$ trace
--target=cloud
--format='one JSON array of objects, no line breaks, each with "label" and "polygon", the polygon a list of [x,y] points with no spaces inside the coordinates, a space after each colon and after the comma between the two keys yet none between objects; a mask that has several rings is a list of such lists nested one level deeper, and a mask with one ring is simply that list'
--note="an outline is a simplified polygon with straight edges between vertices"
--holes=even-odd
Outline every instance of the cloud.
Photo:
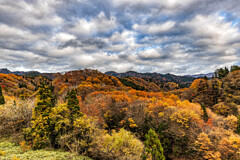
[{"label": "cloud", "polygon": [[100,12],[95,18],[88,20],[84,18],[79,19],[75,20],[77,21],[70,29],[69,27],[69,31],[78,35],[91,35],[100,33],[104,33],[110,31],[111,31],[117,27],[116,17],[110,17],[109,19],[105,16],[104,12]]},{"label": "cloud", "polygon": [[143,50],[139,51],[138,54],[140,58],[148,60],[147,59],[151,60],[154,59],[161,59],[166,58],[170,55],[168,54],[164,54],[161,48],[160,49],[150,48],[152,49]]},{"label": "cloud", "polygon": [[212,72],[217,68],[236,64],[240,65],[240,2],[237,0],[181,0],[168,0],[164,1],[146,0],[137,0],[133,1],[123,0],[70,0],[66,1],[62,0],[19,0],[18,2],[6,0],[0,1],[0,66],[7,67],[12,70],[22,69],[23,70],[35,70],[47,72],[65,71],[74,69],[91,68],[97,69],[104,72],[111,70],[121,72],[132,70],[143,72],[155,72],[181,74],[191,74]]},{"label": "cloud", "polygon": [[136,24],[133,26],[133,30],[134,29],[139,32],[146,34],[151,34],[149,35],[156,34],[165,33],[169,31],[174,28],[175,24],[175,22],[173,21],[169,21],[165,22],[161,24],[146,24],[142,25]]}]

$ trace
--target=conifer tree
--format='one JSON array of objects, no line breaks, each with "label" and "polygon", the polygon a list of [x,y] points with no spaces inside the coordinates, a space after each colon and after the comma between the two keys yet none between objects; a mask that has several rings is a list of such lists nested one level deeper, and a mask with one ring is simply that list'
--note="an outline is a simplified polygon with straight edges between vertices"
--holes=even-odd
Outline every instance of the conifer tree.
[{"label": "conifer tree", "polygon": [[226,66],[224,69],[224,76],[227,76],[229,74],[229,70]]},{"label": "conifer tree", "polygon": [[154,130],[150,129],[146,135],[145,136],[146,139],[144,143],[145,147],[145,151],[143,155],[143,160],[146,160],[149,156],[152,157],[152,160],[164,160],[166,159],[163,153],[163,148],[159,139],[158,138],[158,137]]},{"label": "conifer tree", "polygon": [[70,111],[70,115],[69,117],[71,125],[73,124],[74,119],[75,119],[82,115],[82,113],[80,111],[79,100],[77,98],[77,93],[76,89],[71,90],[69,93],[68,91],[67,97],[66,97],[68,101],[67,102],[67,106]]},{"label": "conifer tree", "polygon": [[5,100],[2,92],[2,86],[0,84],[0,105],[5,104]]},{"label": "conifer tree", "polygon": [[52,95],[51,91],[49,87],[43,84],[42,85],[39,90],[37,100],[36,106],[33,111],[32,122],[31,120],[32,125],[33,126],[29,129],[26,137],[30,139],[32,142],[33,148],[35,149],[39,148],[43,148],[50,145],[54,143],[54,139],[53,132],[54,128],[53,123],[50,118],[51,110],[53,106],[54,108],[55,101]]},{"label": "conifer tree", "polygon": [[232,66],[231,67],[230,71],[232,72],[236,70],[240,70],[240,66],[234,65]]},{"label": "conifer tree", "polygon": [[205,105],[203,104],[202,103],[201,107],[203,111],[203,115],[202,115],[204,122],[207,122],[209,117],[208,116]]}]

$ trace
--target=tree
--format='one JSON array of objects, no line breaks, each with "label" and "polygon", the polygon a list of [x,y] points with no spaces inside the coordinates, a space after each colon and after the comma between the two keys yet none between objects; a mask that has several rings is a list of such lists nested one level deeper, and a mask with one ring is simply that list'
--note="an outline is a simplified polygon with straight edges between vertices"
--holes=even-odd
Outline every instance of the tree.
[{"label": "tree", "polygon": [[0,105],[5,104],[5,100],[2,92],[2,86],[0,84]]},{"label": "tree", "polygon": [[[215,78],[220,78],[220,79],[228,75],[229,71],[230,70],[226,67],[224,68],[220,68],[215,71]],[[232,68],[231,66],[231,70],[232,72]]]},{"label": "tree", "polygon": [[240,134],[240,116],[239,114],[237,124],[236,133]]},{"label": "tree", "polygon": [[68,102],[59,105],[55,107],[52,109],[51,118],[54,127],[54,131],[53,133],[55,141],[55,146],[58,147],[60,146],[66,149],[68,148],[70,150],[76,152],[74,151],[80,152],[84,149],[87,149],[87,147],[91,141],[89,138],[90,131],[87,122],[87,116],[83,117],[83,115],[80,111],[79,101],[76,94],[76,89],[69,90],[66,96],[65,99]]},{"label": "tree", "polygon": [[145,147],[145,151],[143,155],[143,159],[146,160],[149,156],[152,157],[152,160],[164,160],[166,159],[163,153],[163,150],[160,140],[159,140],[157,135],[154,130],[150,129],[148,133],[145,136],[146,139],[144,143]]},{"label": "tree", "polygon": [[73,123],[74,119],[80,117],[78,116],[82,116],[82,113],[80,111],[79,100],[77,98],[77,93],[76,89],[72,89],[74,90],[71,90],[68,94],[66,98],[68,99],[67,104],[67,106],[70,111],[70,115],[69,117],[71,125],[73,125]]},{"label": "tree", "polygon": [[208,80],[210,79],[206,76],[204,76],[203,79]]},{"label": "tree", "polygon": [[203,132],[199,134],[196,141],[195,142],[195,146],[197,150],[198,154],[197,152],[196,158],[199,159],[220,160],[221,160],[220,158],[221,154],[217,151],[214,150],[214,146],[211,141],[207,134]]},{"label": "tree", "polygon": [[232,66],[231,67],[230,71],[232,72],[236,70],[240,70],[240,66],[234,65]]},{"label": "tree", "polygon": [[227,76],[229,74],[229,70],[226,66],[224,69],[224,76]]},{"label": "tree", "polygon": [[203,115],[202,115],[204,122],[207,122],[209,117],[208,116],[205,105],[203,104],[202,103],[201,107],[203,111]]},{"label": "tree", "polygon": [[39,90],[38,94],[36,106],[33,111],[32,119],[31,124],[32,122],[32,127],[27,129],[26,135],[26,139],[31,141],[34,149],[42,148],[46,147],[55,143],[55,137],[53,134],[54,126],[54,122],[52,122],[50,117],[51,111],[55,104],[55,100],[52,95],[50,88],[47,85],[43,84],[42,85]]}]

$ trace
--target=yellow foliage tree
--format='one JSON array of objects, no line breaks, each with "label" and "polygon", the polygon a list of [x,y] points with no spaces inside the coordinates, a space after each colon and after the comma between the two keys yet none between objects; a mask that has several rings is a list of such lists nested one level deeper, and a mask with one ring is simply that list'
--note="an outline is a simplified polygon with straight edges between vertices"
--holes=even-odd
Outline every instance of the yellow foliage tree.
[{"label": "yellow foliage tree", "polygon": [[210,139],[207,134],[203,132],[199,134],[196,141],[195,140],[195,145],[198,152],[198,156],[196,158],[200,159],[217,160],[221,160],[220,157],[221,156],[220,152],[216,151],[214,151],[214,148],[212,143]]}]

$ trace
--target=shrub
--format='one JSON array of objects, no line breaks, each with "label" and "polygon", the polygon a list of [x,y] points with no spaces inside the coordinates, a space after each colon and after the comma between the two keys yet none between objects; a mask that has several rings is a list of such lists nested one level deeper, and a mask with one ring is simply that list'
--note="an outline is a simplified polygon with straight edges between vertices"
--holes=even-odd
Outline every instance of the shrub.
[{"label": "shrub", "polygon": [[[14,135],[15,138],[16,136],[16,134],[20,134],[22,133],[22,129],[30,126],[31,118],[32,114],[32,110],[34,106],[34,101],[32,100],[23,100],[25,101],[19,100],[16,99],[16,100],[9,98],[9,99],[6,104],[0,106],[0,137],[5,136]],[[18,140],[17,144],[19,142]]]},{"label": "shrub", "polygon": [[118,132],[113,131],[112,135],[108,134],[103,135],[96,137],[93,147],[91,152],[93,157],[108,160],[116,159],[117,160],[128,160],[126,159],[136,160],[141,159],[142,152],[144,147],[143,143],[139,140],[130,132],[123,129],[119,129],[121,130]]},{"label": "shrub", "polygon": [[77,153],[86,154],[91,146],[92,140],[93,142],[94,133],[97,129],[96,126],[97,120],[90,117],[87,117],[85,114],[84,116],[77,118],[73,123],[73,130],[72,130],[61,135],[59,141],[60,146],[65,149],[69,150],[74,153]]},{"label": "shrub", "polygon": [[24,153],[30,149],[31,149],[31,145],[27,145],[25,140],[19,143],[21,147],[23,153]]}]

